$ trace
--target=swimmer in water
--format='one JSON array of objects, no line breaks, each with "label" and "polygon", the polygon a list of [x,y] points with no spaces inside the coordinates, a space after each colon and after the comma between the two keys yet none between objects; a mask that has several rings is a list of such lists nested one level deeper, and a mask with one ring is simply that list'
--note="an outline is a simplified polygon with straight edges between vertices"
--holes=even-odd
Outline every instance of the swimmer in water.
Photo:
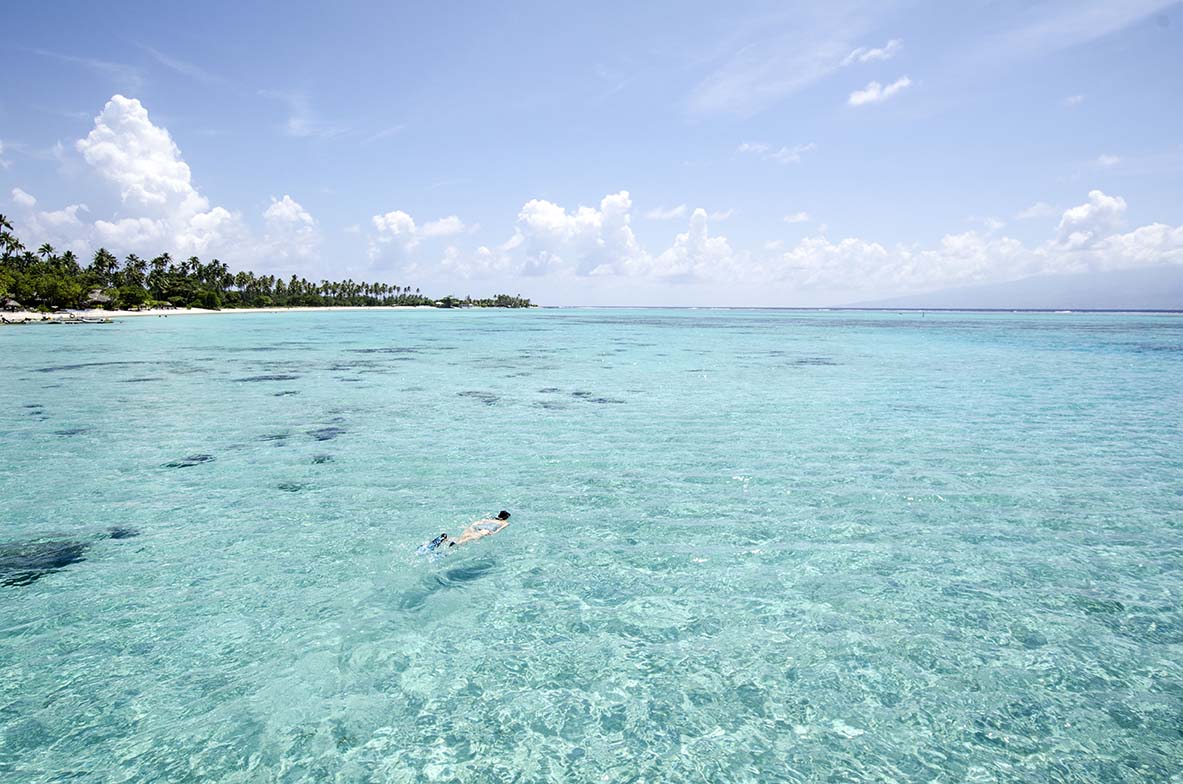
[{"label": "swimmer in water", "polygon": [[419,547],[418,552],[422,554],[469,543],[483,537],[498,533],[509,525],[510,512],[503,510],[495,517],[485,518],[471,523],[457,538],[450,538],[446,532],[442,533],[430,542]]},{"label": "swimmer in water", "polygon": [[456,538],[449,541],[449,546],[462,545],[480,538],[498,533],[508,526],[510,513],[502,509],[496,517],[481,519],[471,524]]}]

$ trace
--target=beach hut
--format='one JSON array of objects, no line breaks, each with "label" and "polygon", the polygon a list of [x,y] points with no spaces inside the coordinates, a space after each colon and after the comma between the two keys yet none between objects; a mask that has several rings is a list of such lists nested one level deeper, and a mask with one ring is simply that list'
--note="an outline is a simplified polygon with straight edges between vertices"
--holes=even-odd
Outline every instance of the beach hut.
[{"label": "beach hut", "polygon": [[112,301],[111,297],[103,293],[98,289],[93,289],[88,294],[84,303],[92,307],[104,307]]},{"label": "beach hut", "polygon": [[20,303],[11,298],[5,298],[2,304],[2,309],[7,312],[16,312],[24,309]]}]

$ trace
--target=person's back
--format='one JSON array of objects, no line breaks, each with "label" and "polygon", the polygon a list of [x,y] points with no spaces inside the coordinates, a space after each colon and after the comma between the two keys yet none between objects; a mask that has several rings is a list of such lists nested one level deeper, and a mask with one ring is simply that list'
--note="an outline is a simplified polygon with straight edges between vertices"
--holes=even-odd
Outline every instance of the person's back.
[{"label": "person's back", "polygon": [[474,522],[464,529],[458,537],[450,539],[446,532],[442,533],[429,542],[422,545],[418,548],[418,554],[424,554],[468,543],[483,537],[498,533],[509,525],[510,512],[503,510],[494,517],[484,518]]},{"label": "person's back", "polygon": [[468,526],[456,539],[452,540],[450,546],[467,543],[483,537],[498,533],[510,524],[508,520],[510,516],[509,512],[503,510],[495,517],[478,520]]}]

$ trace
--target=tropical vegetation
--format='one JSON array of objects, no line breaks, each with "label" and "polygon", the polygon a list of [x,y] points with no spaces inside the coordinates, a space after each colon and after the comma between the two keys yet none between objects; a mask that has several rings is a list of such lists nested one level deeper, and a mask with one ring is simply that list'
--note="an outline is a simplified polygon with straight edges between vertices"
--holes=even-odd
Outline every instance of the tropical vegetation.
[{"label": "tropical vegetation", "polygon": [[205,263],[195,256],[177,262],[167,252],[148,260],[131,253],[121,261],[104,248],[98,249],[85,267],[73,251],[59,252],[47,243],[30,252],[16,236],[9,220],[0,214],[0,304],[44,311],[89,307],[120,309],[164,305],[208,308],[426,305],[441,307],[531,307],[529,299],[502,294],[482,299],[447,297],[438,300],[422,294],[419,288],[379,282],[337,281],[312,281],[296,276],[257,275],[248,271],[233,272],[217,258]]}]

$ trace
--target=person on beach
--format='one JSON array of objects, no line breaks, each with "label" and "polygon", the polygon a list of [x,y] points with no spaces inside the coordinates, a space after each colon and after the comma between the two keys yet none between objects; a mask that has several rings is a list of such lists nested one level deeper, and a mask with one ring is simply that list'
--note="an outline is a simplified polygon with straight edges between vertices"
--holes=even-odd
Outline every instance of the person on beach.
[{"label": "person on beach", "polygon": [[498,533],[508,526],[510,513],[502,509],[496,517],[484,518],[471,524],[456,538],[450,539],[447,533],[442,533],[430,542],[420,547],[419,552],[429,552],[465,544],[476,540],[480,538]]}]

